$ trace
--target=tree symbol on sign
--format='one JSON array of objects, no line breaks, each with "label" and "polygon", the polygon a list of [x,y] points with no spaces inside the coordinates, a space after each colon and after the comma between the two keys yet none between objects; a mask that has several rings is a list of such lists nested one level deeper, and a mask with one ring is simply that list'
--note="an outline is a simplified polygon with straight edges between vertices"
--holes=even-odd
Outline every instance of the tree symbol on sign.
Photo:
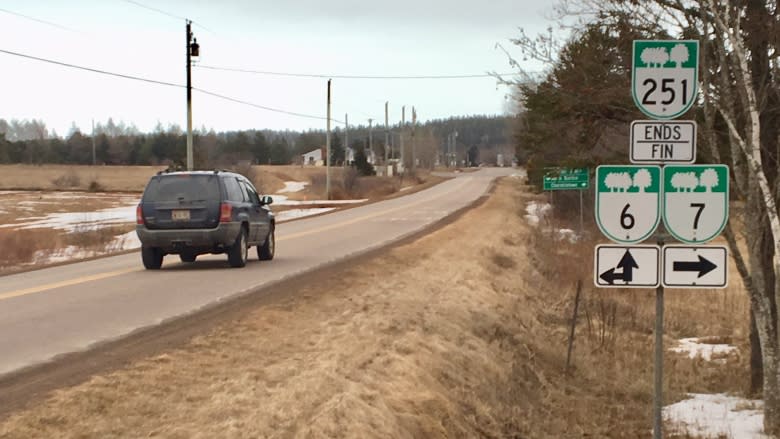
[{"label": "tree symbol on sign", "polygon": [[607,174],[604,180],[604,184],[610,189],[610,192],[626,192],[632,185],[632,179],[630,175],[626,172],[616,172]]},{"label": "tree symbol on sign", "polygon": [[694,172],[679,172],[672,175],[671,181],[671,185],[679,192],[692,192],[695,188],[699,186],[699,180]]},{"label": "tree symbol on sign", "polygon": [[669,61],[670,57],[668,53],[665,48],[661,47],[651,47],[643,49],[643,50],[640,56],[641,61],[649,68],[657,67],[660,68]]},{"label": "tree symbol on sign", "polygon": [[719,184],[719,180],[717,172],[713,168],[708,168],[702,172],[699,178],[700,186],[704,187],[706,192],[711,192],[713,188]]},{"label": "tree symbol on sign", "polygon": [[672,48],[670,57],[671,61],[676,62],[676,68],[682,68],[682,64],[689,60],[689,52],[687,46],[683,44],[678,44]]},{"label": "tree symbol on sign", "polygon": [[645,192],[645,189],[652,184],[652,177],[650,173],[647,169],[642,168],[635,173],[633,177],[633,185],[639,189],[639,192]]}]

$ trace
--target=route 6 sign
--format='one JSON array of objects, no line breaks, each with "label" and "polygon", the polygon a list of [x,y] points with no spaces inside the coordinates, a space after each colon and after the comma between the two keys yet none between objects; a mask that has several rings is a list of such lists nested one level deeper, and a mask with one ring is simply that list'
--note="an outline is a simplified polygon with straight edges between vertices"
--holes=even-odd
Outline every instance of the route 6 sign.
[{"label": "route 6 sign", "polygon": [[664,221],[667,231],[680,241],[691,244],[708,242],[720,234],[728,219],[729,179],[729,168],[725,165],[669,165],[663,169],[664,191]]},{"label": "route 6 sign", "polygon": [[635,104],[646,115],[655,119],[673,119],[685,113],[692,105],[697,92],[698,82],[698,63],[699,43],[695,40],[634,40],[633,51],[632,92]]},{"label": "route 6 sign", "polygon": [[637,243],[649,237],[655,230],[660,220],[660,205],[661,171],[659,166],[598,166],[596,173],[597,190],[596,197],[596,217],[597,223],[602,233],[610,239],[618,243]]}]

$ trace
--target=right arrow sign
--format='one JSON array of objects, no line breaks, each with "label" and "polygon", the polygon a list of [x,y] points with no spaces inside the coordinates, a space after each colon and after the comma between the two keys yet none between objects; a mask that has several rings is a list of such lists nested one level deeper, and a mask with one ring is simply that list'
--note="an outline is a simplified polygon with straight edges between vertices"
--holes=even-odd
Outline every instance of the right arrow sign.
[{"label": "right arrow sign", "polygon": [[665,287],[676,288],[726,288],[728,281],[728,252],[725,246],[686,246],[670,245],[663,247],[663,278],[662,282]]}]

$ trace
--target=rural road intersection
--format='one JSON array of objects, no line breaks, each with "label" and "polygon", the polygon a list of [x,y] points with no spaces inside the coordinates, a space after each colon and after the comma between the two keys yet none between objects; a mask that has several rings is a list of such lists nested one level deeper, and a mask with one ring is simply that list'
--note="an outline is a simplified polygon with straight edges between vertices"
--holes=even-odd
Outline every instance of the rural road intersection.
[{"label": "rural road intersection", "polygon": [[242,295],[280,280],[299,275],[328,263],[377,248],[419,231],[475,201],[487,192],[493,179],[518,172],[510,168],[492,168],[462,174],[428,189],[405,196],[334,213],[277,225],[277,257],[271,262],[258,261],[255,256],[243,269],[229,269],[224,255],[204,255],[195,264],[182,264],[175,255],[167,256],[160,271],[144,271],[138,252],[0,277],[0,375],[44,362],[62,354],[86,350],[95,345],[123,337],[134,331],[195,312],[210,305]]}]

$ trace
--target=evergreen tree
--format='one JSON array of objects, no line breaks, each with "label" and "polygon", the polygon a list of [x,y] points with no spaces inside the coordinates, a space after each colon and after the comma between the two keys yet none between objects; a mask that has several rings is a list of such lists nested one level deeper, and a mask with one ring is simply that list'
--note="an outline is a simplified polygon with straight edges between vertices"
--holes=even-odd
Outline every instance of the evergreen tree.
[{"label": "evergreen tree", "polygon": [[375,171],[372,165],[368,161],[365,152],[364,148],[362,146],[356,148],[355,153],[354,167],[358,170],[360,174],[364,176],[368,176],[375,175]]}]

